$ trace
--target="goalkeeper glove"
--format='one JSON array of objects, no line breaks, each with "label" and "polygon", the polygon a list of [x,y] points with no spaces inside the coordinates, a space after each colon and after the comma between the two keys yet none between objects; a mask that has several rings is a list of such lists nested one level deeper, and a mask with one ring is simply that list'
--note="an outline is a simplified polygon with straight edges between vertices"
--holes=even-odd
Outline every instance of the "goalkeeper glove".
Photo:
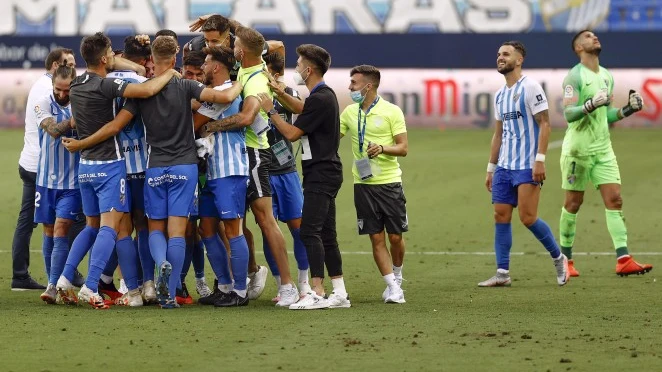
[{"label": "goalkeeper glove", "polygon": [[621,113],[623,117],[627,117],[643,109],[643,100],[640,94],[634,90],[629,90],[629,97],[628,104],[621,109]]},{"label": "goalkeeper glove", "polygon": [[586,101],[583,105],[583,113],[587,114],[591,113],[599,107],[607,105],[610,103],[610,99],[606,90],[599,90],[593,97]]}]

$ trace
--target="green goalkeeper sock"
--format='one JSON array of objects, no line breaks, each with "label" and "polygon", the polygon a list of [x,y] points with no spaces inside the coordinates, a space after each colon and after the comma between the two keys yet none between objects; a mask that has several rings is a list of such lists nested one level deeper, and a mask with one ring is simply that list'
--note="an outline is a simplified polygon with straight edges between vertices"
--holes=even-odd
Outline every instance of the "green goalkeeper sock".
[{"label": "green goalkeeper sock", "polygon": [[560,229],[560,244],[562,253],[569,259],[573,258],[572,257],[572,247],[573,247],[576,230],[576,221],[577,215],[569,212],[564,208],[562,208],[559,227]]},{"label": "green goalkeeper sock", "polygon": [[620,257],[628,254],[627,247],[627,231],[624,220],[623,212],[620,210],[605,210],[606,216],[607,227],[612,239],[617,256]]}]

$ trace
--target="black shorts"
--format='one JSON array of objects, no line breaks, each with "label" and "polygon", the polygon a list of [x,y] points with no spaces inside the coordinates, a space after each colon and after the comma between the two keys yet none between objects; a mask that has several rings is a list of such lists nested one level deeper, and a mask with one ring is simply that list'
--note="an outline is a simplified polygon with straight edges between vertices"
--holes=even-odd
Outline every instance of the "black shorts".
[{"label": "black shorts", "polygon": [[272,193],[269,175],[269,171],[271,163],[271,158],[272,154],[270,149],[258,149],[247,147],[247,151],[249,160],[249,182],[246,197],[247,207],[254,201],[263,197],[271,197]]},{"label": "black shorts", "polygon": [[354,184],[354,199],[357,215],[357,223],[359,235],[376,234],[382,232],[385,228],[387,233],[392,234],[400,234],[408,231],[408,220],[406,210],[406,200],[401,183],[392,183],[388,184],[376,185]]}]

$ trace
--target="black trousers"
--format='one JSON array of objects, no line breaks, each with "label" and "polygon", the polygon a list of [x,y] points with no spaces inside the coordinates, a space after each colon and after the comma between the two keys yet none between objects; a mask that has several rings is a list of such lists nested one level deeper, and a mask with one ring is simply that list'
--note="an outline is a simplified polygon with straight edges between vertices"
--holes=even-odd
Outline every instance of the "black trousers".
[{"label": "black trousers", "polygon": [[337,241],[336,226],[336,212],[335,197],[328,193],[321,191],[304,189],[304,198],[300,236],[302,241],[306,248],[310,269],[311,277],[324,278],[324,266],[326,265],[329,277],[342,276],[342,260]]},{"label": "black trousers", "polygon": [[13,274],[13,279],[24,279],[29,277],[30,242],[33,230],[35,226],[34,222],[34,209],[36,185],[36,173],[27,171],[23,167],[19,166],[19,175],[23,183],[22,202],[13,239],[12,248]]},{"label": "black trousers", "polygon": [[[23,183],[23,190],[21,206],[13,239],[12,248],[13,274],[13,279],[24,279],[29,277],[30,249],[30,243],[33,230],[36,226],[34,223],[34,210],[36,186],[36,173],[27,171],[23,167],[19,166],[19,175]],[[69,231],[68,237],[70,247],[75,238],[85,226],[86,222],[84,214],[80,213],[76,220]]]}]

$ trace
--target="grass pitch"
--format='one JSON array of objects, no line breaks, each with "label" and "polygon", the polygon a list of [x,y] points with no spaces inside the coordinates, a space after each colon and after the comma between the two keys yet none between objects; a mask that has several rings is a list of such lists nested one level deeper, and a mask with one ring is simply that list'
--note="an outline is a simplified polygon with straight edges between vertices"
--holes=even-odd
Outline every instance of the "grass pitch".
[{"label": "grass pitch", "polygon": [[[338,232],[352,308],[309,312],[275,309],[269,300],[277,291],[271,279],[263,297],[244,308],[222,310],[194,305],[167,312],[156,307],[133,309],[115,307],[103,312],[83,307],[48,306],[40,302],[38,292],[11,293],[11,243],[22,190],[16,166],[22,143],[22,131],[4,131],[0,136],[0,191],[0,284],[0,341],[4,357],[0,371],[63,371],[101,369],[130,371],[181,370],[348,371],[352,370],[443,371],[583,371],[662,370],[662,295],[656,278],[661,266],[644,276],[621,278],[614,274],[615,258],[604,220],[604,211],[598,191],[588,190],[578,221],[575,262],[582,275],[563,287],[557,287],[551,259],[527,229],[514,220],[511,270],[512,288],[478,289],[476,283],[494,274],[492,206],[483,184],[491,131],[433,131],[411,130],[409,156],[401,160],[411,233],[406,234],[407,248],[404,271],[407,304],[386,306],[380,299],[384,284],[373,262],[368,238],[357,236],[352,196],[349,144],[347,138],[340,143],[345,170],[345,183],[338,198]],[[660,265],[662,182],[659,166],[662,131],[616,131],[611,134],[624,181],[623,194],[631,251],[637,260]],[[540,205],[540,217],[548,221],[556,235],[562,199],[558,161],[560,148],[548,151],[547,176]],[[32,276],[45,283],[41,245],[41,228],[36,228],[32,241]],[[554,132],[552,140],[560,140],[563,132]],[[207,267],[209,284],[214,273]],[[259,262],[265,262],[258,247]]]}]

